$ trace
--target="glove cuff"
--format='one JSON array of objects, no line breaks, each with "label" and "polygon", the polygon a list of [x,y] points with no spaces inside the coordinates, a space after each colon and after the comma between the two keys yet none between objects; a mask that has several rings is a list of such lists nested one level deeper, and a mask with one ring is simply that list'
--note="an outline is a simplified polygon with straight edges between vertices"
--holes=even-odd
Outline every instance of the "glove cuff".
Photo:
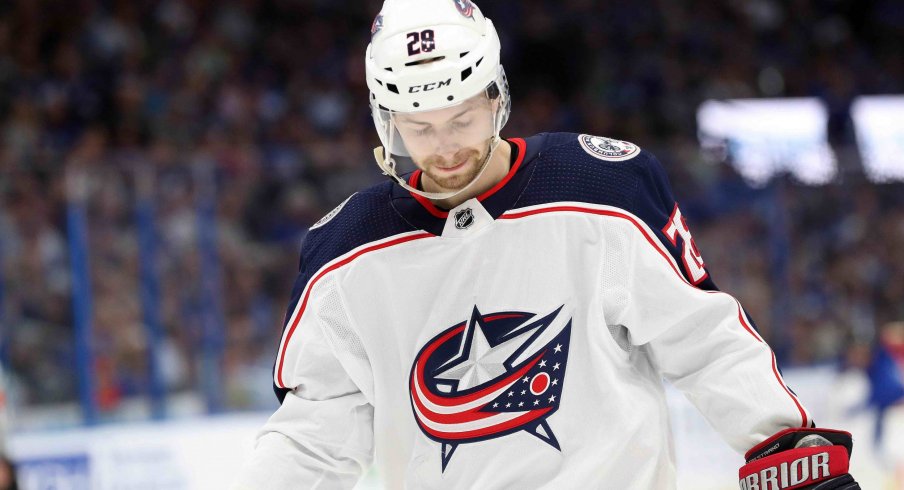
[{"label": "glove cuff", "polygon": [[848,450],[842,445],[806,447],[787,450],[757,459],[743,466],[739,472],[739,483],[741,490],[790,490],[803,488],[818,482],[847,474],[849,470],[849,459]]},{"label": "glove cuff", "polygon": [[745,459],[748,463],[761,458],[784,451],[791,450],[801,444],[801,440],[806,438],[811,435],[819,436],[825,439],[831,444],[845,447],[849,456],[852,449],[852,438],[849,432],[844,431],[820,428],[792,428],[781,431],[775,434],[751,449],[745,455]]}]

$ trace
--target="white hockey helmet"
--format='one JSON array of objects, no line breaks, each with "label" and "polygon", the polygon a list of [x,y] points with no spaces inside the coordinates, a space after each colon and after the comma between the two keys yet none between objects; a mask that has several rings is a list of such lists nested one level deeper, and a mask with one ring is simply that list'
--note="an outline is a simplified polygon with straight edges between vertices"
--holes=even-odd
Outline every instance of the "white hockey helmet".
[{"label": "white hockey helmet", "polygon": [[376,160],[383,171],[409,190],[433,199],[444,199],[464,190],[450,193],[432,194],[410,188],[396,172],[396,158],[411,156],[392,119],[395,114],[415,114],[453,107],[482,94],[497,102],[489,125],[491,134],[486,135],[489,148],[483,165],[484,169],[499,139],[499,132],[508,120],[510,105],[507,82],[500,61],[500,42],[493,23],[469,0],[386,0],[372,27],[372,39],[366,50],[365,68],[373,119],[383,147],[375,149]]}]

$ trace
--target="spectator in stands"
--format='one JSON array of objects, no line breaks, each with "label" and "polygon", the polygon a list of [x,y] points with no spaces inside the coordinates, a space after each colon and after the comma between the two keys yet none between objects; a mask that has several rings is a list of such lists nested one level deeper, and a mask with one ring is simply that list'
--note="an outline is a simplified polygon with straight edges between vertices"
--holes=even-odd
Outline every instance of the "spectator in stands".
[{"label": "spectator in stands", "polygon": [[16,475],[15,466],[5,457],[0,457],[0,490],[18,490],[18,485]]},{"label": "spectator in stands", "polygon": [[885,429],[886,412],[893,406],[904,403],[904,322],[892,322],[883,326],[880,330],[871,361],[867,369],[867,373],[870,383],[870,394],[867,402],[878,411],[874,433],[877,446],[882,445]]}]

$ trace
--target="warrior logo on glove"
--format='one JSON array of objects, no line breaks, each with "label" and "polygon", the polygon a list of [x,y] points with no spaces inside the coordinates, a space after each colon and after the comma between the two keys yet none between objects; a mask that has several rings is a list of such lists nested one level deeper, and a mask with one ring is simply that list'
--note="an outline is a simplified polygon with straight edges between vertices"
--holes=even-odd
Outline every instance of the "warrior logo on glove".
[{"label": "warrior logo on glove", "polygon": [[567,362],[571,323],[561,306],[545,316],[521,312],[501,312],[483,315],[475,306],[468,321],[450,327],[429,341],[416,357],[410,376],[410,395],[413,412],[419,426],[426,436],[442,444],[442,471],[446,468],[458,445],[493,439],[524,430],[560,451],[559,444],[547,420],[559,408]]},{"label": "warrior logo on glove", "polygon": [[747,463],[739,470],[739,485],[741,490],[860,490],[860,486],[849,473],[849,460],[852,449],[852,439],[850,433],[836,430],[816,428],[798,428],[781,431],[753,448],[745,456]]}]

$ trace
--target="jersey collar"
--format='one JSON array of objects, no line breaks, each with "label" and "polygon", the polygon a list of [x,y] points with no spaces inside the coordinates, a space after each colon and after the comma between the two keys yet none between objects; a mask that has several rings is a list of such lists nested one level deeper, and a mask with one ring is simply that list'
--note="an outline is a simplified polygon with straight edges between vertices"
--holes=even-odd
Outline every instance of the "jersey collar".
[{"label": "jersey collar", "polygon": [[[521,138],[513,138],[505,140],[514,146],[512,150],[518,152],[507,175],[490,189],[476,197],[494,220],[514,204],[527,181],[531,170],[530,165],[532,158],[528,158],[529,149],[526,141]],[[398,185],[394,185],[392,193],[393,207],[407,220],[416,227],[437,235],[441,235],[449,213],[433,204],[429,199],[406,190]],[[413,187],[418,184],[421,177],[421,171],[417,170],[408,177],[409,184]]]}]

